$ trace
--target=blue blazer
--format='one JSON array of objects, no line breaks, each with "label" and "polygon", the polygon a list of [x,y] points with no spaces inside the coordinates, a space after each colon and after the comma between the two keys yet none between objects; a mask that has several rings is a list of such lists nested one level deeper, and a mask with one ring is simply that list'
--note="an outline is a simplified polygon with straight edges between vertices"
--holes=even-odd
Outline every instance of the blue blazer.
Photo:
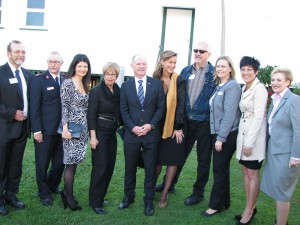
[{"label": "blue blazer", "polygon": [[[121,88],[120,103],[120,110],[123,121],[125,125],[124,142],[135,143],[140,143],[159,142],[161,138],[161,131],[160,122],[165,112],[165,98],[162,83],[160,80],[154,79],[151,77],[147,76],[146,85],[146,93],[143,107],[140,103],[137,94],[135,82],[135,79],[131,79],[127,81],[123,84]],[[136,126],[141,126],[145,124],[153,124],[155,127],[155,129],[150,131],[147,135],[140,137],[136,136],[131,130]]]},{"label": "blue blazer", "polygon": [[[35,76],[33,78],[30,85],[30,112],[32,131],[34,133],[40,131],[45,135],[56,135],[59,124],[61,120],[61,108],[60,87],[55,81],[48,70],[43,74],[38,74]],[[60,73],[60,83],[61,85],[65,77]]]},{"label": "blue blazer", "polygon": [[[22,128],[22,122],[14,120],[14,115],[15,117],[16,110],[23,110],[23,101],[22,96],[19,89],[18,83],[11,84],[10,79],[15,77],[8,63],[0,66],[0,138],[17,138],[20,136]],[[31,72],[23,68],[21,68],[23,74],[27,84],[27,91],[30,87],[30,81],[33,76]],[[26,123],[27,121],[26,131],[27,136],[30,137],[30,110],[28,106],[28,113]],[[30,101],[28,91],[27,93],[28,104]]]},{"label": "blue blazer", "polygon": [[[300,96],[293,94],[289,89],[287,91],[281,100],[277,109],[273,116],[271,125],[272,127],[271,132],[271,136],[269,136],[269,144],[268,149],[271,149],[272,154],[291,153],[290,157],[300,158],[300,100]],[[272,103],[269,110],[268,115],[268,120],[273,109],[273,103]]]}]

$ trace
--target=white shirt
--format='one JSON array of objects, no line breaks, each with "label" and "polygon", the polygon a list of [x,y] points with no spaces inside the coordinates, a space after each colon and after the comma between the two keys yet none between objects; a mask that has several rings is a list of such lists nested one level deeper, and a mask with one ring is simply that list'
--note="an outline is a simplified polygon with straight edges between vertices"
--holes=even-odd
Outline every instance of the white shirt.
[{"label": "white shirt", "polygon": [[146,86],[147,78],[147,76],[146,75],[141,79],[136,78],[138,77],[134,77],[136,86],[136,90],[138,94],[138,88],[140,84],[139,85],[139,80],[142,80],[143,81],[142,84],[144,91],[144,97],[146,93],[146,88],[147,84]]},{"label": "white shirt", "polygon": [[8,63],[9,65],[15,77],[16,77],[15,71],[18,69],[19,71],[19,75],[22,83],[23,97],[23,103],[24,109],[23,107],[24,116],[26,116],[27,118],[28,112],[28,107],[27,90],[27,84],[23,73],[21,67],[17,68],[17,69],[12,65],[11,65],[9,61]]}]

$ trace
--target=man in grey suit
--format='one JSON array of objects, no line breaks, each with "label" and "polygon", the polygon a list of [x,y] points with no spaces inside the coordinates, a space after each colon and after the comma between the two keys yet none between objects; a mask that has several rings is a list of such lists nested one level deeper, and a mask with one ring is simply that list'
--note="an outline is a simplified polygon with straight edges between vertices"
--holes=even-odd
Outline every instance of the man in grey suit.
[{"label": "man in grey suit", "polygon": [[28,94],[29,84],[33,74],[29,71],[21,67],[24,62],[26,55],[25,46],[19,41],[14,40],[8,44],[7,49],[8,62],[0,67],[0,215],[4,215],[8,214],[7,204],[17,209],[23,209],[26,205],[15,196],[19,190],[19,185],[22,173],[22,161],[27,140],[30,136],[30,128],[28,107],[29,99]]},{"label": "man in grey suit", "polygon": [[140,158],[140,153],[142,155],[145,171],[144,194],[145,192],[144,201],[145,207],[144,212],[147,217],[154,214],[153,200],[155,192],[157,148],[161,137],[160,121],[164,115],[165,107],[165,99],[162,82],[146,75],[147,66],[147,62],[145,57],[141,55],[137,55],[133,57],[131,66],[134,72],[135,77],[122,85],[120,99],[120,109],[122,118],[125,125],[124,142],[125,168],[125,174],[124,189],[125,197],[119,206],[119,209],[124,209],[134,202],[135,195],[136,177],[137,166]]}]

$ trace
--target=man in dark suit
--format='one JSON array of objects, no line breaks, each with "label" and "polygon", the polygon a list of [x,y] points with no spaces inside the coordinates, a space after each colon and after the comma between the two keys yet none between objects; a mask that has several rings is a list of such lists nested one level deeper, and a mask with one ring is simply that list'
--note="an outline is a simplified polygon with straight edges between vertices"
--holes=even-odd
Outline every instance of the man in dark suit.
[{"label": "man in dark suit", "polygon": [[26,205],[15,196],[19,190],[19,185],[22,173],[22,161],[27,140],[30,136],[30,128],[28,107],[29,99],[28,94],[29,84],[33,74],[29,71],[21,67],[25,59],[26,53],[24,45],[19,41],[14,40],[8,44],[7,49],[8,62],[0,67],[0,190],[0,215],[4,215],[8,214],[7,204],[18,209],[23,209]]},{"label": "man in dark suit", "polygon": [[[43,205],[48,206],[52,206],[53,202],[51,194],[60,192],[58,187],[60,183],[64,168],[63,159],[63,154],[62,137],[57,132],[58,127],[61,120],[61,108],[60,85],[64,78],[60,71],[63,61],[62,57],[58,52],[54,51],[49,54],[47,62],[48,64],[48,70],[43,74],[37,74],[32,80],[30,86],[30,114],[32,130],[34,137],[35,152],[36,174],[36,178],[38,189],[38,194]],[[50,162],[51,160],[51,166],[49,169]]]},{"label": "man in dark suit", "polygon": [[144,200],[145,207],[144,210],[145,215],[149,216],[154,214],[153,200],[155,192],[157,148],[161,137],[160,121],[164,115],[165,107],[165,97],[161,81],[152,78],[146,75],[147,66],[147,62],[144,56],[140,55],[137,55],[133,57],[131,66],[134,72],[134,78],[126,82],[122,85],[120,107],[121,115],[125,125],[124,142],[125,168],[125,174],[124,189],[125,197],[119,206],[119,209],[124,209],[134,202],[135,195],[136,177],[137,166],[140,159],[140,155],[142,155],[145,170],[144,193],[145,193]]}]

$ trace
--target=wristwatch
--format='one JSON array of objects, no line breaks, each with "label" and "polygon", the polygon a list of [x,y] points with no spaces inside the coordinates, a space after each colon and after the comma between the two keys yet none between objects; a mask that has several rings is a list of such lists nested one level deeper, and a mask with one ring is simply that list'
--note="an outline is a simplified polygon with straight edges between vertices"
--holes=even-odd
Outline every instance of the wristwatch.
[{"label": "wristwatch", "polygon": [[151,128],[151,130],[154,130],[155,128],[156,127],[152,124],[150,124]]}]

